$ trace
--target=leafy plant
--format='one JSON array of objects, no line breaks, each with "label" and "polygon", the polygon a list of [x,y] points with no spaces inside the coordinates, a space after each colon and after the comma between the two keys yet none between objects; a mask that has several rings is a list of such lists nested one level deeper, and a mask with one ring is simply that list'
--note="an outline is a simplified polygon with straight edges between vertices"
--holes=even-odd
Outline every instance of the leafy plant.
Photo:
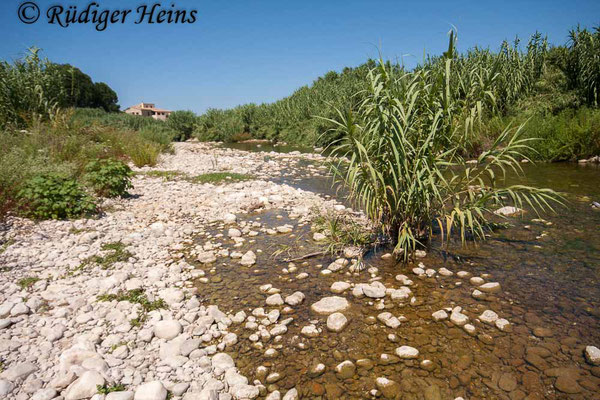
[{"label": "leafy plant", "polygon": [[27,277],[19,280],[18,283],[22,290],[29,289],[38,281],[41,280],[37,277]]},{"label": "leafy plant", "polygon": [[103,269],[110,269],[115,263],[120,262],[125,262],[134,255],[125,249],[126,246],[121,242],[113,242],[111,243],[106,243],[102,245],[101,249],[105,251],[109,251],[108,255],[102,256],[93,256],[87,259],[80,265],[80,269],[91,263],[99,265]]},{"label": "leafy plant", "polygon": [[32,177],[19,192],[17,197],[20,198],[22,213],[35,219],[58,219],[75,218],[91,214],[96,212],[96,206],[93,200],[81,187],[75,180],[58,175],[51,174]]},{"label": "leafy plant", "polygon": [[168,306],[163,299],[159,299],[152,301],[149,300],[142,289],[135,289],[128,291],[121,291],[116,294],[104,294],[96,297],[98,301],[127,301],[134,304],[139,304],[142,308],[142,314],[136,318],[131,320],[130,321],[131,326],[140,327],[147,318],[147,313],[154,310],[163,309],[168,309]]},{"label": "leafy plant", "polygon": [[445,239],[457,231],[463,241],[470,237],[482,239],[494,207],[510,204],[520,207],[527,205],[536,210],[552,209],[550,203],[560,201],[558,195],[551,190],[518,185],[503,187],[501,183],[507,168],[520,173],[520,163],[531,139],[523,139],[521,128],[504,130],[490,148],[479,156],[475,165],[467,164],[461,156],[485,107],[493,107],[487,90],[470,90],[467,94],[453,86],[453,68],[456,58],[454,33],[451,32],[448,49],[440,63],[445,68],[419,69],[413,72],[398,71],[382,62],[367,74],[368,88],[355,110],[339,111],[337,118],[328,120],[340,136],[329,148],[340,159],[331,166],[335,177],[346,185],[352,199],[359,203],[367,215],[394,242],[396,254],[401,254],[406,262],[417,247],[425,244],[432,237],[434,222]]},{"label": "leafy plant", "polygon": [[176,132],[177,132],[173,139],[177,141],[184,141],[190,138],[195,126],[197,116],[191,111],[173,111],[170,115],[166,123],[169,128]]},{"label": "leafy plant", "polygon": [[127,190],[133,187],[131,180],[132,172],[128,165],[121,161],[109,159],[93,160],[86,165],[84,179],[88,181],[99,196],[110,197],[115,197],[127,195]]},{"label": "leafy plant", "polygon": [[125,386],[121,384],[116,384],[111,386],[107,386],[106,384],[104,385],[97,385],[97,393],[100,394],[106,395],[113,392],[118,392],[125,391],[126,387]]}]

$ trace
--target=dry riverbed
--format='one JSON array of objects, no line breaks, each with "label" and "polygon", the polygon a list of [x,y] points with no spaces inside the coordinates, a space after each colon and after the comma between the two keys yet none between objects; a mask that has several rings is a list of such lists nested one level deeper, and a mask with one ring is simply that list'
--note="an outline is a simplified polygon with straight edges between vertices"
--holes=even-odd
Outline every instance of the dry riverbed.
[{"label": "dry riverbed", "polygon": [[[292,245],[302,254],[316,251],[321,247],[310,227],[310,215],[315,208],[360,217],[328,196],[301,189],[300,177],[323,178],[322,156],[311,154],[250,153],[196,143],[178,143],[174,155],[165,155],[157,168],[138,170],[130,198],[105,201],[105,214],[96,219],[36,223],[12,217],[1,234],[4,244],[0,258],[0,399],[120,400],[211,399],[383,398],[422,399],[531,399],[560,398],[591,399],[599,393],[600,350],[578,339],[576,331],[563,331],[518,304],[518,297],[508,292],[493,276],[437,266],[424,255],[417,264],[400,270],[383,252],[369,257],[367,268],[359,268],[351,248],[338,258],[323,256],[286,263],[286,252],[276,252]],[[186,178],[221,171],[254,176],[249,180],[214,185],[198,183]],[[163,177],[150,171],[172,171]]]}]

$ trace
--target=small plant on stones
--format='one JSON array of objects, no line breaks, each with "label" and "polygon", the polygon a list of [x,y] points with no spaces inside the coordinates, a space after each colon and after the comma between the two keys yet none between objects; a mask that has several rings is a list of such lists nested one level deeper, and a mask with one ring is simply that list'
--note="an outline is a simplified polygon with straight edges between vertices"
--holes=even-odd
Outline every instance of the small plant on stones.
[{"label": "small plant on stones", "polygon": [[129,166],[120,160],[106,159],[91,161],[86,165],[84,178],[93,188],[97,195],[105,197],[117,197],[126,195],[128,189],[132,188],[131,177],[133,173]]},{"label": "small plant on stones", "polygon": [[95,213],[98,210],[94,201],[75,180],[56,174],[46,174],[34,177],[28,180],[18,194],[20,201],[20,209],[24,215],[38,220],[53,219],[62,219],[75,218]]},{"label": "small plant on stones", "polygon": [[194,177],[189,179],[193,183],[197,183],[201,184],[208,183],[214,184],[240,182],[240,181],[249,180],[253,178],[252,176],[244,174],[224,172],[216,172],[214,173],[208,173],[200,175]]},{"label": "small plant on stones", "polygon": [[27,290],[31,288],[36,282],[40,280],[38,277],[27,277],[19,280],[18,283],[22,290]]},{"label": "small plant on stones", "polygon": [[96,386],[97,390],[97,393],[102,395],[106,395],[112,392],[118,392],[125,391],[126,389],[125,385],[120,384],[116,384],[111,386],[103,385],[98,385]]},{"label": "small plant on stones", "polygon": [[87,259],[80,266],[80,270],[84,267],[89,264],[95,264],[99,265],[103,269],[110,269],[115,263],[120,262],[125,262],[134,255],[125,249],[126,245],[121,242],[113,242],[109,243],[106,243],[100,248],[105,251],[110,251],[110,253],[104,256],[93,256]]},{"label": "small plant on stones", "polygon": [[97,301],[127,301],[134,304],[139,304],[142,308],[142,314],[137,318],[130,320],[130,324],[137,327],[142,325],[146,318],[148,312],[160,309],[168,309],[168,306],[165,301],[161,299],[150,301],[142,289],[135,289],[128,291],[121,291],[116,294],[104,294],[97,297]]}]

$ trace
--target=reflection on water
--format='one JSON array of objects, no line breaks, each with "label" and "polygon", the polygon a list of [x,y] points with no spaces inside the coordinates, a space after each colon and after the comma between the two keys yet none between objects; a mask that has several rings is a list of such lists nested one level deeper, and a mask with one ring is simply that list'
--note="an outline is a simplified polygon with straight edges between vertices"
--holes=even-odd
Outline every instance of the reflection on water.
[{"label": "reflection on water", "polygon": [[[539,217],[528,211],[523,218],[510,218],[508,227],[492,233],[489,240],[462,248],[454,243],[447,249],[434,242],[423,262],[427,268],[463,271],[501,283],[503,292],[477,300],[472,297],[474,286],[458,276],[421,278],[412,274],[413,265],[405,267],[384,261],[376,253],[367,260],[369,266],[378,268],[381,281],[388,289],[401,287],[395,275],[402,272],[412,279],[413,302],[384,302],[343,294],[352,304],[344,313],[350,322],[341,333],[327,332],[325,318],[311,312],[309,306],[323,297],[332,295],[330,288],[333,282],[366,283],[370,274],[352,275],[345,270],[325,276],[319,272],[333,260],[329,255],[295,263],[293,273],[282,272],[289,264],[271,254],[277,249],[289,245],[301,246],[300,253],[308,253],[318,248],[310,239],[310,228],[299,224],[281,210],[240,216],[243,221],[259,221],[267,228],[289,223],[296,226],[292,234],[267,235],[263,233],[237,248],[230,239],[222,239],[223,246],[240,251],[262,249],[255,267],[246,268],[233,261],[216,267],[209,275],[219,277],[206,284],[199,283],[200,291],[211,302],[232,313],[243,310],[249,315],[258,307],[264,307],[266,312],[279,307],[267,307],[259,286],[269,283],[280,290],[283,297],[299,290],[307,296],[304,303],[280,318],[295,318],[281,338],[260,339],[260,347],[248,339],[255,331],[239,326],[234,329],[240,338],[233,355],[239,367],[251,380],[258,379],[266,386],[268,392],[296,387],[302,398],[370,398],[377,377],[386,377],[398,383],[398,388],[386,398],[417,399],[453,399],[459,396],[469,399],[600,399],[600,368],[585,362],[584,349],[587,345],[600,346],[600,239],[599,234],[600,210],[591,208],[592,201],[600,201],[600,169],[566,164],[523,165],[528,178],[509,177],[509,183],[520,183],[551,188],[564,193],[568,201],[568,208],[557,207],[556,213]],[[303,176],[301,164],[276,179],[283,183],[334,196],[335,192],[328,177]],[[477,330],[472,336],[449,321],[434,322],[431,315],[434,311],[460,306]],[[512,332],[504,332],[478,321],[477,317],[488,308],[511,322]],[[382,358],[383,354],[392,355],[400,345],[410,345],[420,350],[417,360],[400,360],[394,357]],[[396,329],[385,327],[376,318],[383,310],[407,319]],[[358,366],[350,378],[341,378],[333,369],[346,359]],[[316,338],[306,338],[300,333],[303,326],[314,324],[322,330]],[[259,364],[282,376],[268,384],[263,373],[256,370]],[[311,367],[321,362],[327,367],[322,375],[311,374]],[[273,358],[264,354],[269,347],[279,351]],[[225,233],[226,227],[216,225],[213,234]],[[295,277],[302,272],[308,273],[308,278],[299,280]],[[426,359],[433,363],[420,363]]]}]

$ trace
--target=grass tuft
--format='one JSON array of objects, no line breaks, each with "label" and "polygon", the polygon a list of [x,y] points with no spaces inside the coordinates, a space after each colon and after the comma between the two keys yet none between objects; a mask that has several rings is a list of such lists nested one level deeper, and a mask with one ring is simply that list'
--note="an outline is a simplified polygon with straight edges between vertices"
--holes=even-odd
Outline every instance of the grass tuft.
[{"label": "grass tuft", "polygon": [[206,184],[204,183],[216,184],[238,182],[253,179],[253,176],[244,174],[224,172],[216,172],[214,173],[208,173],[196,176],[189,179],[192,183]]}]

